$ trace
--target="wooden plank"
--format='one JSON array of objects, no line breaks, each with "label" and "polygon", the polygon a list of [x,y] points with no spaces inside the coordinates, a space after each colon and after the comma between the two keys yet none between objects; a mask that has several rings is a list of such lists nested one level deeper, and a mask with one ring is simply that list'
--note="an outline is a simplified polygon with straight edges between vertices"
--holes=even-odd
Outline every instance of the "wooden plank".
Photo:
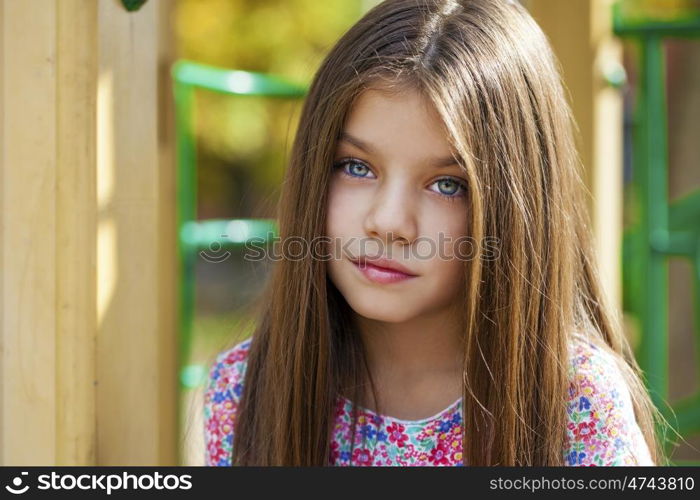
[{"label": "wooden plank", "polygon": [[175,465],[177,453],[176,420],[177,397],[175,317],[174,170],[172,164],[172,140],[168,67],[173,43],[168,35],[170,2],[149,2],[136,13],[128,13],[117,0],[0,0],[0,465]]},{"label": "wooden plank", "polygon": [[2,202],[0,209],[2,258],[0,279],[2,283],[2,322],[0,326],[0,383],[3,392],[0,412],[2,443],[0,458],[1,465],[37,465],[54,463],[56,452],[56,366],[55,362],[57,305],[56,284],[56,133],[56,3],[37,0],[3,0],[2,9],[2,103],[2,148],[0,159]]},{"label": "wooden plank", "polygon": [[177,340],[178,330],[177,318],[178,298],[177,277],[179,270],[176,252],[176,202],[174,105],[170,69],[175,59],[175,42],[172,23],[175,2],[165,1],[158,2],[158,118],[159,146],[158,195],[159,199],[158,226],[159,302],[158,373],[161,381],[158,393],[159,401],[159,455],[158,464],[166,466],[179,465],[179,433],[176,417],[179,405],[177,353],[178,344]]},{"label": "wooden plank", "polygon": [[99,217],[98,228],[98,337],[97,344],[98,378],[97,410],[98,432],[97,462],[101,465],[152,465],[158,463],[160,455],[159,441],[161,420],[159,393],[165,383],[174,384],[173,380],[164,381],[159,371],[159,249],[158,216],[157,57],[157,2],[147,2],[138,12],[130,13],[117,1],[100,0],[98,5],[99,57],[98,122],[98,159],[97,174]]},{"label": "wooden plank", "polygon": [[95,182],[96,152],[97,24],[97,4],[92,0],[59,0],[57,4],[58,48],[57,100],[58,118],[57,125],[56,232],[57,236],[56,255],[57,318],[56,329],[57,397],[60,403],[57,407],[56,464],[61,465],[96,465],[96,300],[96,199]]}]

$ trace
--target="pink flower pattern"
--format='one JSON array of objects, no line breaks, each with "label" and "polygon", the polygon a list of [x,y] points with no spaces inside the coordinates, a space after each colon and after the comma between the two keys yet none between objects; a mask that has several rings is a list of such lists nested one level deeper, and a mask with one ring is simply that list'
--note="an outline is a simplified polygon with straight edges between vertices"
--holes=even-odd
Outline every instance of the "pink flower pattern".
[{"label": "pink flower pattern", "polygon": [[[566,430],[568,442],[563,454],[567,466],[653,465],[645,440],[635,419],[629,391],[611,354],[577,336],[569,349],[571,359],[566,408],[569,419]],[[463,435],[462,402],[460,398],[435,416],[420,420],[410,421],[377,414],[366,408],[358,408],[358,424],[355,445],[351,446],[351,401],[339,395],[336,401],[334,430],[329,457],[329,466],[463,466],[462,439]],[[250,338],[218,354],[210,369],[204,396],[205,464],[209,466],[230,466],[237,405],[242,392],[247,355],[251,342]]]}]

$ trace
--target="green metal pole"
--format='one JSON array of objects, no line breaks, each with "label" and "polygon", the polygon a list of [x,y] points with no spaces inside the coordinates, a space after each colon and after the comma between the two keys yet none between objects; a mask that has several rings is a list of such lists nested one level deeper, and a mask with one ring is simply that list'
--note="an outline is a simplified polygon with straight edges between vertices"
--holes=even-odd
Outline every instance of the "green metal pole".
[{"label": "green metal pole", "polygon": [[[176,104],[176,129],[177,207],[177,240],[175,244],[177,249],[180,272],[179,288],[178,292],[179,298],[179,326],[177,362],[180,385],[183,373],[182,367],[189,362],[191,341],[194,303],[194,262],[196,249],[187,243],[180,233],[186,222],[194,220],[196,212],[196,196],[195,143],[190,122],[193,110],[193,90],[191,86],[175,81],[173,88]],[[178,445],[178,463],[182,464],[184,459],[182,447]],[[182,412],[178,410],[177,421],[178,429],[182,428]]]},{"label": "green metal pole", "polygon": [[181,366],[189,360],[191,340],[191,322],[193,317],[194,299],[194,268],[196,253],[196,247],[190,244],[179,234],[189,221],[193,221],[196,216],[196,202],[197,182],[196,171],[194,167],[196,153],[192,127],[193,119],[193,88],[189,85],[176,82],[174,88],[176,101],[178,102],[176,117],[177,151],[177,189],[178,201],[177,208],[178,226],[178,244],[182,278],[180,291],[180,324],[182,329],[180,337],[180,346]]},{"label": "green metal pole", "polygon": [[641,230],[643,249],[640,256],[644,283],[639,311],[642,318],[642,339],[639,355],[639,362],[647,375],[650,392],[655,404],[661,409],[665,408],[664,402],[668,395],[668,266],[664,250],[668,244],[667,134],[663,53],[662,39],[653,35],[642,38],[641,45],[642,50],[638,104],[638,135],[635,139],[635,164],[640,194]]}]

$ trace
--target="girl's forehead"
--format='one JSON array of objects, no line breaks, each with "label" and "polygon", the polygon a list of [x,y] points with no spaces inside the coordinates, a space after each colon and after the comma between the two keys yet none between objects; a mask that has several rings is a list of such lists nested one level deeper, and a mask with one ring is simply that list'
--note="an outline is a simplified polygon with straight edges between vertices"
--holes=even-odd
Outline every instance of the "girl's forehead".
[{"label": "girl's forehead", "polygon": [[380,89],[368,89],[358,96],[350,110],[341,139],[346,142],[372,153],[372,149],[401,150],[407,153],[422,153],[431,156],[445,157],[452,156],[452,150],[442,120],[430,102],[418,91],[410,89],[398,92],[387,92]]},{"label": "girl's forehead", "polygon": [[382,87],[373,87],[361,92],[350,109],[350,119],[359,115],[379,115],[387,111],[391,111],[392,115],[405,116],[420,116],[431,121],[440,121],[439,116],[431,102],[418,91],[411,88],[406,88],[399,90],[394,89],[390,90]]}]

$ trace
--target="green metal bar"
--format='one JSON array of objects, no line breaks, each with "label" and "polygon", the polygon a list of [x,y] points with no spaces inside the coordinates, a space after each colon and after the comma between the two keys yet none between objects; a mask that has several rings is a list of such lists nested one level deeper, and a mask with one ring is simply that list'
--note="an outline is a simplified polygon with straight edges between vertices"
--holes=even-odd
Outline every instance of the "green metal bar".
[{"label": "green metal bar", "polygon": [[665,401],[668,395],[668,276],[667,261],[664,254],[654,250],[655,242],[668,237],[667,161],[667,137],[664,79],[663,48],[661,39],[656,36],[646,36],[641,41],[641,62],[636,134],[634,139],[635,149],[635,174],[638,182],[640,205],[640,226],[643,244],[640,256],[643,281],[639,312],[642,320],[642,340],[638,354],[640,365],[647,375],[650,393],[656,405],[663,411]]},{"label": "green metal bar", "polygon": [[[177,227],[180,228],[185,221],[194,219],[196,199],[196,175],[192,167],[195,156],[195,143],[189,123],[190,117],[193,111],[193,93],[191,88],[174,81],[173,86],[173,92],[175,100],[176,156],[176,163],[177,201],[176,206]],[[178,266],[180,270],[180,276],[178,293],[179,297],[179,327],[177,359],[177,366],[182,367],[189,357],[192,318],[193,290],[193,256],[190,248],[181,245],[178,237],[177,250]],[[177,411],[177,427],[182,429],[183,421],[182,411]],[[178,463],[183,463],[182,450],[178,447]],[[181,370],[179,367],[178,373],[180,377]]]},{"label": "green metal bar", "polygon": [[261,241],[268,242],[277,235],[278,231],[277,221],[273,219],[237,219],[233,220],[221,219],[211,219],[204,221],[189,221],[182,225],[180,236],[183,244],[197,249],[208,248],[213,241],[219,243],[224,247],[239,246],[255,241]]},{"label": "green metal bar", "polygon": [[693,254],[696,246],[696,234],[690,231],[676,231],[678,232],[656,233],[655,237],[651,243],[652,250],[667,256],[689,256]]},{"label": "green metal bar", "polygon": [[[700,35],[700,13],[697,9],[689,8],[682,15],[672,19],[662,20],[643,15],[644,1],[635,0],[634,2],[626,1],[618,2],[613,5],[613,24],[615,33],[620,36],[653,36],[667,38],[688,38]],[[633,11],[635,7],[642,12],[636,15]]]},{"label": "green metal bar", "polygon": [[688,21],[684,22],[648,24],[638,25],[623,25],[619,27],[619,33],[628,35],[644,33],[653,36],[668,38],[692,38],[700,34],[700,28],[695,21]]},{"label": "green metal bar", "polygon": [[[251,257],[256,255],[255,249],[267,246],[279,233],[278,224],[275,219],[212,219],[198,221],[190,220],[181,225],[180,236],[181,247],[189,249],[192,256],[200,255],[209,262],[222,262],[230,256],[230,251],[215,257],[206,253],[207,249],[217,252],[222,249],[235,248],[251,244],[256,244],[252,249]],[[180,382],[183,387],[190,389],[198,387],[205,383],[207,374],[207,367],[201,364],[191,363],[184,364],[189,358],[193,334],[191,327],[194,314],[194,278],[188,287],[189,294],[183,298],[183,309],[187,310],[189,314],[183,316],[188,323],[181,329],[182,336],[181,345],[184,360],[180,373]],[[187,269],[192,272],[192,265]]]},{"label": "green metal bar", "polygon": [[254,72],[235,70],[230,70],[183,60],[176,62],[173,66],[172,74],[175,81],[185,85],[232,95],[295,98],[304,97],[307,91],[304,86],[290,83],[280,77]]},{"label": "green metal bar", "polygon": [[680,230],[678,229],[694,228],[695,232],[700,232],[700,188],[674,201],[669,213],[669,224],[671,229]]},{"label": "green metal bar", "polygon": [[[176,106],[177,174],[177,227],[181,228],[196,218],[196,209],[197,175],[194,167],[196,158],[196,147],[192,128],[190,125],[194,111],[193,107],[194,97],[193,87],[176,81],[174,83],[174,93]],[[194,267],[196,255],[192,246],[183,243],[182,239],[178,237],[178,251],[181,276],[179,293],[180,297],[179,312],[180,319],[179,366],[183,365],[189,359],[191,344],[191,329],[194,305]]]}]

